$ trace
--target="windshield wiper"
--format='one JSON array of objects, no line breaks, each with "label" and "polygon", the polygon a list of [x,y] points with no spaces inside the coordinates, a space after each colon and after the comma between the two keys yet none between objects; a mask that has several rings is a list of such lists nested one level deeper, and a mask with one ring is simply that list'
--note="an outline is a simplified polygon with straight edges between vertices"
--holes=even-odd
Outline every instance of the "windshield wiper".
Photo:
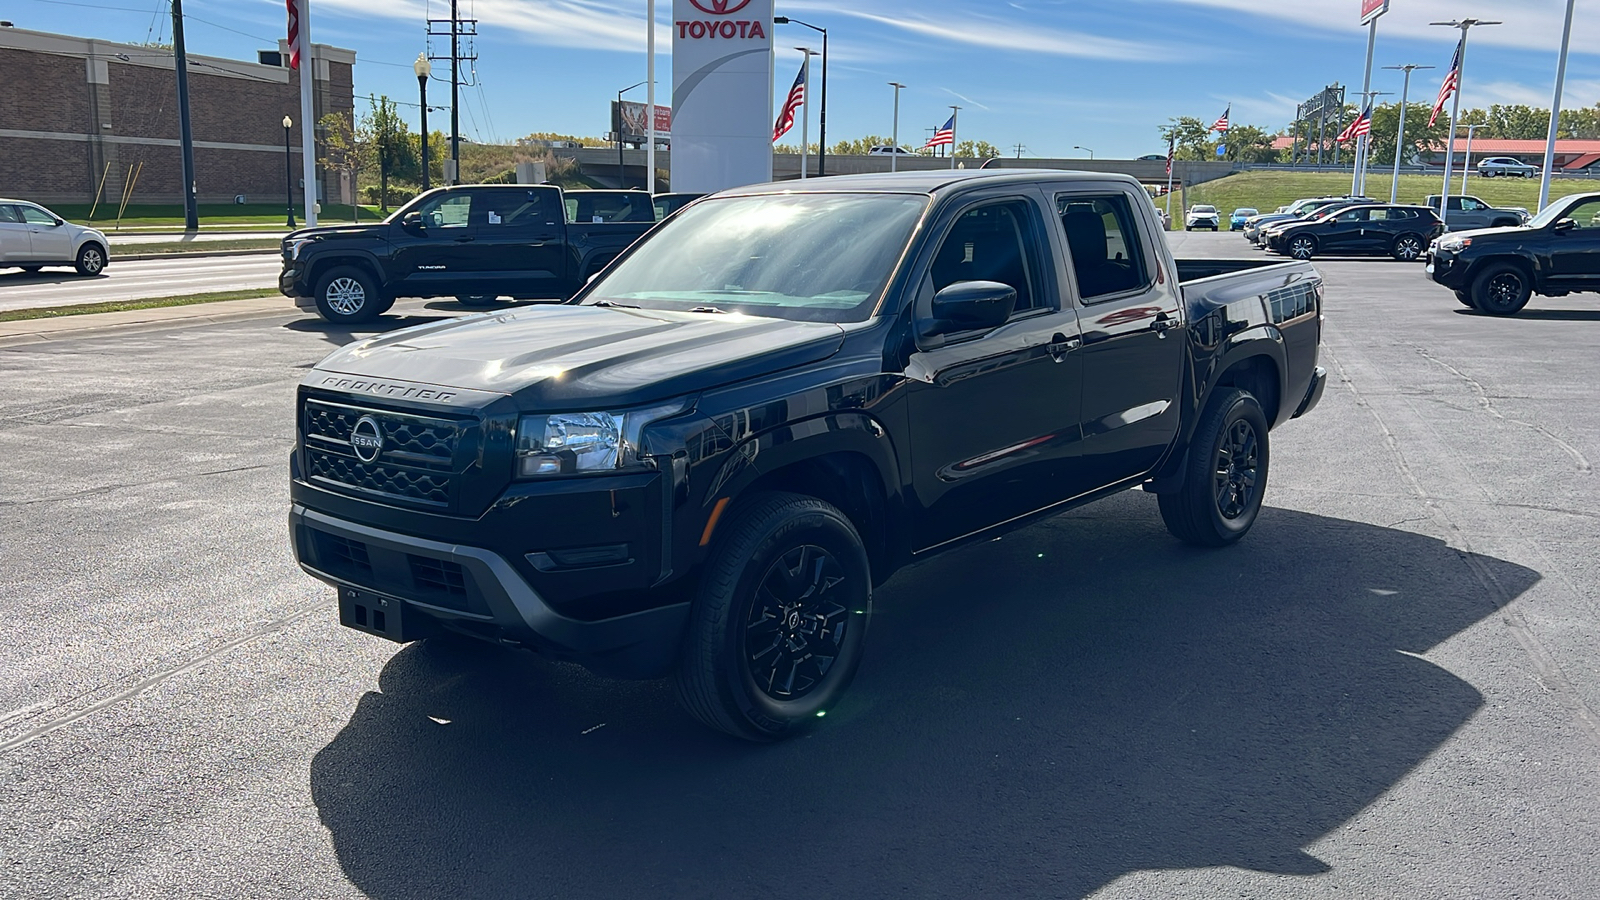
[{"label": "windshield wiper", "polygon": [[609,300],[602,299],[590,305],[597,307],[621,308],[628,309],[641,309],[636,305],[624,304]]},{"label": "windshield wiper", "polygon": [[686,311],[693,313],[711,313],[724,314],[727,312],[714,306],[695,306]]}]

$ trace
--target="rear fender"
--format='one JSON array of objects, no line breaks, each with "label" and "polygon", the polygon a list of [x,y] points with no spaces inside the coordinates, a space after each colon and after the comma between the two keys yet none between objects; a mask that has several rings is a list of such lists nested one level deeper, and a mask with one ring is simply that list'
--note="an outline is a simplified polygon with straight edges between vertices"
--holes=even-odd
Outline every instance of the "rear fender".
[{"label": "rear fender", "polygon": [[1248,328],[1224,339],[1213,356],[1197,361],[1194,372],[1194,390],[1178,438],[1168,456],[1146,489],[1155,493],[1174,492],[1182,487],[1188,448],[1203,411],[1218,387],[1226,381],[1233,382],[1244,366],[1264,366],[1272,379],[1270,387],[1256,387],[1252,392],[1261,403],[1270,424],[1275,425],[1292,417],[1299,398],[1284,388],[1288,381],[1287,352],[1283,335],[1276,326],[1264,324]]}]

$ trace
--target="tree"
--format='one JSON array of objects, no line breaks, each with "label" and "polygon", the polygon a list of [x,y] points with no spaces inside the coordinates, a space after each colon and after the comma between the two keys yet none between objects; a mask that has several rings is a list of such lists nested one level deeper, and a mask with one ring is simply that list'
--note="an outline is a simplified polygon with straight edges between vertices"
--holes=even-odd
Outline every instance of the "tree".
[{"label": "tree", "polygon": [[[1408,103],[1406,113],[1404,164],[1409,164],[1414,157],[1427,154],[1433,149],[1444,145],[1449,131],[1449,123],[1442,114],[1431,128],[1428,124],[1432,106],[1426,103]],[[1369,164],[1392,166],[1394,162],[1400,112],[1398,103],[1380,105],[1374,109],[1371,133],[1369,140]]]},{"label": "tree", "polygon": [[351,113],[329,113],[320,118],[317,129],[317,149],[319,161],[325,169],[346,173],[350,180],[352,195],[356,198],[353,205],[358,222],[360,206],[357,178],[369,154],[369,137],[364,124],[356,122]]},{"label": "tree", "polygon": [[894,143],[890,137],[875,135],[868,135],[854,140],[841,140],[831,147],[829,153],[838,156],[859,156],[868,155],[871,148],[875,146],[888,146]]},{"label": "tree", "polygon": [[413,179],[420,177],[420,169],[416,153],[417,145],[409,134],[407,125],[399,116],[396,103],[383,95],[371,100],[371,109],[366,117],[365,128],[370,137],[369,150],[380,176],[380,211],[388,212],[389,191],[388,184],[390,176]]},{"label": "tree", "polygon": [[990,159],[1001,155],[1001,151],[989,142],[981,140],[977,141],[967,140],[957,144],[955,148],[955,156],[962,157]]},{"label": "tree", "polygon": [[1169,125],[1161,126],[1160,133],[1163,141],[1171,140],[1175,143],[1174,158],[1182,160],[1206,160],[1215,158],[1215,145],[1210,138],[1211,133],[1206,123],[1197,118],[1187,116],[1169,120]]},{"label": "tree", "polygon": [[1278,162],[1281,153],[1272,146],[1277,136],[1257,126],[1249,125],[1233,125],[1225,135],[1219,137],[1218,142],[1224,151],[1221,157],[1216,156],[1214,149],[1210,158],[1221,158],[1226,160],[1259,163]]}]

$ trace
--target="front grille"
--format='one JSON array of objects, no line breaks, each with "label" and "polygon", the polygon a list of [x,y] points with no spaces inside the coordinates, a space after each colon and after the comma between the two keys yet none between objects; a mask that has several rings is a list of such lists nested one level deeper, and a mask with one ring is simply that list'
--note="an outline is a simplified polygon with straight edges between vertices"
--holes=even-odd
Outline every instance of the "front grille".
[{"label": "front grille", "polygon": [[416,587],[422,590],[463,597],[467,596],[467,587],[466,574],[461,565],[452,561],[407,554],[413,580]]},{"label": "front grille", "polygon": [[450,477],[411,470],[379,463],[367,464],[353,458],[312,449],[307,452],[310,478],[334,482],[343,486],[382,495],[419,501],[432,505],[445,506],[449,504]]},{"label": "front grille", "polygon": [[317,564],[326,571],[353,581],[364,582],[369,581],[373,574],[369,553],[366,544],[340,536],[318,531],[311,531],[315,541],[315,554]]},{"label": "front grille", "polygon": [[[461,471],[456,456],[470,422],[356,406],[307,397],[303,402],[301,423],[305,447],[305,469],[308,478],[336,488],[374,494],[448,509],[452,501],[452,477]],[[377,458],[368,463],[357,456],[350,440],[362,418],[371,418],[383,438]]]}]

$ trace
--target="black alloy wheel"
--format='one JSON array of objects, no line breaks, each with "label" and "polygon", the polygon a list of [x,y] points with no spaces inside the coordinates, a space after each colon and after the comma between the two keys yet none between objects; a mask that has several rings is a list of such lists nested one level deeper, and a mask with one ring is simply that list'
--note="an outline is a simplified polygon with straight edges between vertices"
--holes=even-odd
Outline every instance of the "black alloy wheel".
[{"label": "black alloy wheel", "polygon": [[713,551],[703,570],[674,680],[679,703],[704,725],[750,741],[781,739],[815,725],[846,691],[859,665],[871,611],[871,571],[867,554],[853,523],[835,507],[815,497],[773,492],[745,499],[716,527]]},{"label": "black alloy wheel", "polygon": [[839,658],[845,635],[852,623],[848,605],[839,603],[845,593],[837,589],[845,579],[843,567],[824,547],[808,544],[794,548],[771,564],[757,589],[755,602],[751,604],[743,637],[743,654],[755,686],[774,701],[793,701],[804,697],[821,684]]},{"label": "black alloy wheel", "polygon": [[1160,513],[1170,533],[1195,546],[1220,547],[1235,543],[1247,533],[1259,516],[1268,476],[1270,458],[1267,420],[1256,398],[1246,390],[1220,385],[1205,407],[1184,459],[1183,482],[1175,491],[1158,494]]},{"label": "black alloy wheel", "polygon": [[1510,316],[1521,310],[1529,301],[1532,291],[1529,276],[1523,269],[1513,263],[1500,263],[1488,267],[1475,279],[1472,290],[1473,305],[1483,313],[1500,316]]},{"label": "black alloy wheel", "polygon": [[1408,262],[1414,261],[1420,257],[1424,249],[1424,243],[1419,236],[1412,234],[1403,234],[1396,238],[1391,250],[1391,254],[1396,260]]},{"label": "black alloy wheel", "polygon": [[1317,248],[1317,242],[1315,238],[1308,235],[1296,235],[1288,241],[1287,248],[1289,255],[1298,260],[1309,260],[1315,255]]}]

